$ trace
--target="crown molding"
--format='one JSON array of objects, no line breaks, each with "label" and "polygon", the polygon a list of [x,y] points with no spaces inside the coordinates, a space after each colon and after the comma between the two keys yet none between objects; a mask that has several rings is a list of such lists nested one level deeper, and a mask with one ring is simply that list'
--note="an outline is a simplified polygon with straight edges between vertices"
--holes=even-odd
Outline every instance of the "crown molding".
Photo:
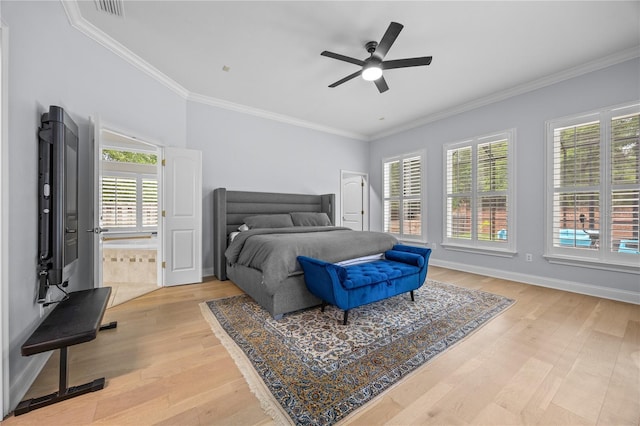
[{"label": "crown molding", "polygon": [[306,128],[362,141],[368,141],[371,139],[365,135],[359,134],[325,126],[319,124],[298,119],[290,116],[279,114],[264,110],[211,97],[194,93],[190,93],[186,100],[243,113],[296,126]]},{"label": "crown molding", "polygon": [[76,0],[61,0],[71,26],[108,49],[140,70],[144,72],[186,100],[226,109],[284,123],[358,140],[367,141],[371,139],[364,135],[329,127],[288,116],[219,99],[191,92],[131,51],[123,45],[83,18]]},{"label": "crown molding", "polygon": [[76,0],[61,0],[71,26],[78,30],[114,53],[140,70],[144,72],[177,94],[186,99],[189,93],[186,89],[162,72],[131,51],[86,20],[82,16]]},{"label": "crown molding", "polygon": [[452,108],[435,113],[425,117],[372,136],[369,140],[376,140],[422,126],[437,121],[447,118],[484,106],[494,103],[548,86],[576,77],[633,59],[640,57],[640,46],[635,46],[601,58],[598,60],[581,65],[520,85],[504,90],[488,96],[479,98]]},{"label": "crown molding", "polygon": [[280,122],[362,141],[372,141],[409,130],[519,95],[539,89],[559,82],[636,58],[640,56],[640,46],[636,46],[569,69],[468,102],[427,116],[422,118],[373,135],[365,135],[334,128],[284,115],[191,92],[102,31],[86,20],[82,16],[76,0],[61,0],[65,11],[71,25],[78,30],[150,76],[186,100],[200,103]]}]

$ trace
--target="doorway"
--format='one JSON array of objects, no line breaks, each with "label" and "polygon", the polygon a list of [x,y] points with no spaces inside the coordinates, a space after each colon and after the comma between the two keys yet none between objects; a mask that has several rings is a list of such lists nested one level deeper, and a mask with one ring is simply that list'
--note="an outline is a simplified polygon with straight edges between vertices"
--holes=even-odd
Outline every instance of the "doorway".
[{"label": "doorway", "polygon": [[96,265],[101,268],[101,278],[100,286],[112,287],[108,308],[155,290],[161,286],[161,275],[159,203],[161,151],[156,145],[110,130],[101,129],[99,150],[100,156],[100,175],[98,181],[98,203],[99,225],[97,229],[101,254]]},{"label": "doorway", "polygon": [[368,176],[366,173],[346,171],[341,171],[341,213],[342,225],[358,231],[369,231],[369,191]]}]

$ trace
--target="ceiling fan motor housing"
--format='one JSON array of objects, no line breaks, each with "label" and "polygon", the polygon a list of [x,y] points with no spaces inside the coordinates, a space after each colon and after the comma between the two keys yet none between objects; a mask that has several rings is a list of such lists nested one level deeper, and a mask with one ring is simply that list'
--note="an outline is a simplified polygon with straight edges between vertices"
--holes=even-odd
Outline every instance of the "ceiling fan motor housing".
[{"label": "ceiling fan motor housing", "polygon": [[375,41],[370,41],[364,45],[367,51],[371,54],[373,54],[375,51],[378,45],[379,44]]}]

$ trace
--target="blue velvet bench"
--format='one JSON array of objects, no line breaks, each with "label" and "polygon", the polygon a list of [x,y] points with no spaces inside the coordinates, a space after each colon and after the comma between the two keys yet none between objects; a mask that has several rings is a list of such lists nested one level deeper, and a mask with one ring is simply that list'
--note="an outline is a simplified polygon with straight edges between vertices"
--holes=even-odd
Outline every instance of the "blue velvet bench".
[{"label": "blue velvet bench", "polygon": [[348,311],[353,308],[378,301],[410,291],[412,302],[414,298],[413,291],[422,286],[426,278],[429,257],[431,253],[431,249],[402,245],[396,245],[384,253],[384,259],[344,266],[304,256],[298,256],[298,260],[303,269],[306,285],[310,292],[323,301],[321,309],[324,310],[327,304],[335,305],[344,311],[343,324],[347,325]]}]

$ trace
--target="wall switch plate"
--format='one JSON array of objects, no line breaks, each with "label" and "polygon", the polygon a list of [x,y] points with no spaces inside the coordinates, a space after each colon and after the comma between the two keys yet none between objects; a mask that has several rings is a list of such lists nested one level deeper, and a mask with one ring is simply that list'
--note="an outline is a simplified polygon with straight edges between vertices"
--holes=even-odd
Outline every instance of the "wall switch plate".
[{"label": "wall switch plate", "polygon": [[533,257],[531,253],[526,253],[526,260],[527,262],[531,262],[533,261]]}]

